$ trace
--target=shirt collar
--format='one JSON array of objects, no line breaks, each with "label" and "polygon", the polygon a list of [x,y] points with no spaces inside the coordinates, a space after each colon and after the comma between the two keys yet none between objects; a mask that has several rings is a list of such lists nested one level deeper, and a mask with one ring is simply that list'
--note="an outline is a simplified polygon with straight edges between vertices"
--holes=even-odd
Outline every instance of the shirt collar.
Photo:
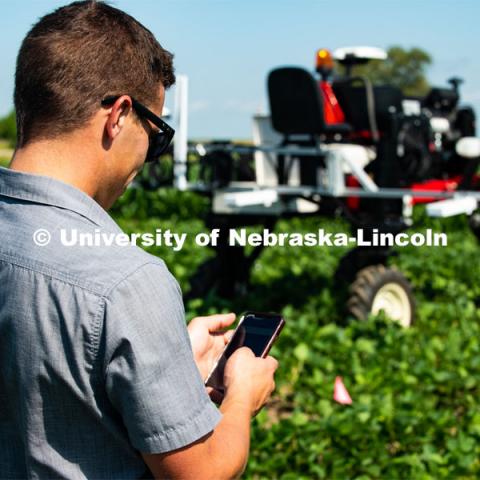
[{"label": "shirt collar", "polygon": [[21,172],[1,167],[0,168],[0,195],[32,202],[59,207],[72,211],[86,218],[98,226],[114,226],[119,229],[118,225],[114,221],[102,207],[91,197],[77,188],[51,177]]}]

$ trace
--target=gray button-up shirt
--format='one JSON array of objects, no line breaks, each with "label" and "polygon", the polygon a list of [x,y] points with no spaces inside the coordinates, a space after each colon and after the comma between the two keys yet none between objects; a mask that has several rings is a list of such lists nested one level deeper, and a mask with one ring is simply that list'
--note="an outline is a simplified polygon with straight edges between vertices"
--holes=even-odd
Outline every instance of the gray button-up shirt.
[{"label": "gray button-up shirt", "polygon": [[[0,478],[128,479],[141,477],[148,471],[138,452],[157,453],[169,451],[189,444],[213,430],[221,418],[220,412],[209,399],[194,360],[185,320],[180,288],[162,260],[134,246],[68,246],[61,242],[61,229],[79,234],[121,233],[120,229],[107,213],[90,197],[78,189],[49,177],[27,174],[0,168]],[[35,234],[41,228],[49,233]]]}]

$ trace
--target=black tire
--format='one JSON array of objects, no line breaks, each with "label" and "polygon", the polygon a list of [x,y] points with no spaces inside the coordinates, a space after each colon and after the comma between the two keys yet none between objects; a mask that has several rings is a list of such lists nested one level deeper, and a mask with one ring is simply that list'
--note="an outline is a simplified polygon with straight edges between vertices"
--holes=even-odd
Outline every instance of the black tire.
[{"label": "black tire", "polygon": [[348,312],[354,317],[360,320],[365,320],[371,313],[376,314],[383,310],[387,316],[398,322],[405,327],[409,327],[414,323],[415,317],[415,302],[410,283],[401,272],[392,268],[388,268],[383,265],[373,265],[360,270],[357,274],[355,280],[350,287],[349,291],[350,295],[347,304]]}]

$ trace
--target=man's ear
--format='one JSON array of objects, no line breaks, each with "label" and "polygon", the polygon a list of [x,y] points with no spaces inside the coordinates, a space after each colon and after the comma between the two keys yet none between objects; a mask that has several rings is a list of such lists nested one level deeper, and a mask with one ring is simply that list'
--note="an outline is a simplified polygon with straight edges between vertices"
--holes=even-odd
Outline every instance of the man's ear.
[{"label": "man's ear", "polygon": [[123,95],[116,100],[110,108],[109,114],[106,121],[105,127],[105,131],[107,136],[109,140],[112,140],[118,136],[125,124],[126,119],[132,109],[132,102],[131,98],[127,95]]}]

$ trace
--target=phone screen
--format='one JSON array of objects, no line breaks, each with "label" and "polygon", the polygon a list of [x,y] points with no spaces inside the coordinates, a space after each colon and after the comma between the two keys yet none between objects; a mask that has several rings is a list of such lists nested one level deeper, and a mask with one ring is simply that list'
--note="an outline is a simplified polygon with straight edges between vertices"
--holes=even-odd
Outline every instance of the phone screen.
[{"label": "phone screen", "polygon": [[272,344],[274,339],[279,333],[284,323],[283,319],[279,314],[261,313],[249,313],[245,314],[234,335],[225,349],[215,368],[207,379],[206,384],[220,390],[223,390],[223,375],[226,362],[231,355],[239,348],[245,346],[251,349],[256,356],[264,356],[268,353],[267,349]]}]

